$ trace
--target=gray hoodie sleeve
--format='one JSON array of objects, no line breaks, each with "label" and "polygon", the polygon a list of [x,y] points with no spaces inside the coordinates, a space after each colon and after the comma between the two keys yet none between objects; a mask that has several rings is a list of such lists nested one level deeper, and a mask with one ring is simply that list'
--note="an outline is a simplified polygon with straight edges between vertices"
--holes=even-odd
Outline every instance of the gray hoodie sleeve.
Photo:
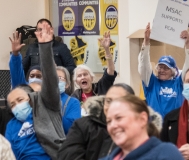
[{"label": "gray hoodie sleeve", "polygon": [[44,103],[46,108],[56,111],[60,111],[61,106],[60,95],[58,85],[58,77],[56,72],[54,60],[53,55],[52,44],[54,43],[51,41],[52,42],[43,43],[39,43],[40,62],[41,69],[43,78],[42,81],[41,97]]},{"label": "gray hoodie sleeve", "polygon": [[139,53],[138,60],[138,71],[140,75],[141,79],[147,87],[148,87],[150,79],[152,72],[152,67],[150,61],[150,57],[149,53],[150,45],[146,45],[148,46],[142,46],[141,52]]}]

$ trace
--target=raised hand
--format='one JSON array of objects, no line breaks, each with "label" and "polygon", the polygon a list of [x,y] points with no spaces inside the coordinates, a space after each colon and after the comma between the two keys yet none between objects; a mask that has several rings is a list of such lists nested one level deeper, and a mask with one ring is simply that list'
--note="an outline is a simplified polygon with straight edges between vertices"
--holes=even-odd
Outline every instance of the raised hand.
[{"label": "raised hand", "polygon": [[103,38],[98,39],[99,42],[101,47],[103,47],[106,51],[109,50],[110,42],[111,41],[110,36],[110,31],[106,32],[105,31],[105,35],[104,33]]},{"label": "raised hand", "polygon": [[18,32],[17,31],[13,33],[13,38],[12,40],[10,36],[9,39],[10,39],[12,46],[12,52],[14,55],[18,55],[19,50],[20,52],[21,47],[25,45],[26,44],[20,44],[21,40],[21,32],[18,36]]},{"label": "raised hand", "polygon": [[150,39],[150,32],[151,34],[150,27],[150,23],[148,23],[148,25],[146,27],[144,34],[144,43],[143,41],[144,45],[149,45]]},{"label": "raised hand", "polygon": [[42,30],[43,31],[39,31],[41,32],[36,31],[35,34],[37,38],[39,43],[43,43],[52,41],[53,39],[53,35],[54,33],[52,28],[48,23],[44,23]]},{"label": "raised hand", "polygon": [[185,46],[188,50],[189,48],[189,35],[188,31],[185,30],[181,32],[180,37],[183,39],[185,39]]}]

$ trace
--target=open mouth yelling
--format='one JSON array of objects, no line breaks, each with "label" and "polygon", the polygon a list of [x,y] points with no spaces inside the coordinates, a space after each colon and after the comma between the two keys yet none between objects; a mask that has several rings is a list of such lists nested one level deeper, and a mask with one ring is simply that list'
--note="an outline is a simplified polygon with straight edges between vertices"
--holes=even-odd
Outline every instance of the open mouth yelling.
[{"label": "open mouth yelling", "polygon": [[82,86],[87,86],[87,81],[82,81],[81,85],[82,83]]}]

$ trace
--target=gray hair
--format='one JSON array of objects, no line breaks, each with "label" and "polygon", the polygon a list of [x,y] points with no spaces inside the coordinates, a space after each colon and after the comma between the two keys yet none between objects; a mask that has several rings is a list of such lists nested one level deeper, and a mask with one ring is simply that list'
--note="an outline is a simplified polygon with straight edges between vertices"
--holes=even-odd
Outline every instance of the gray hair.
[{"label": "gray hair", "polygon": [[94,82],[95,76],[91,69],[87,66],[82,64],[83,65],[78,65],[74,70],[74,74],[73,79],[76,87],[79,87],[76,82],[77,75],[77,71],[80,69],[85,70],[88,72],[93,79]]},{"label": "gray hair", "polygon": [[87,100],[83,103],[83,107],[88,115],[92,115],[97,117],[101,117],[100,116],[103,111],[104,101],[105,96],[94,96],[87,98]]},{"label": "gray hair", "polygon": [[163,121],[162,117],[159,113],[155,111],[149,106],[148,105],[149,115],[150,113],[150,118],[151,122],[155,125],[159,132],[161,132],[162,128]]},{"label": "gray hair", "polygon": [[56,70],[61,71],[65,74],[66,83],[68,86],[69,89],[71,85],[70,76],[70,75],[67,69],[61,66],[57,66],[56,69]]}]

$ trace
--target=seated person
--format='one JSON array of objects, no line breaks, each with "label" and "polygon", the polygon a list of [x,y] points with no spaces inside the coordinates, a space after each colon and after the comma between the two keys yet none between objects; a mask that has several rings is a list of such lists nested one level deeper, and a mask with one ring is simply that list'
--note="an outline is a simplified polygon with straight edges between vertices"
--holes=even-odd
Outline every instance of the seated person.
[{"label": "seated person", "polygon": [[85,65],[79,65],[75,68],[74,73],[74,77],[73,77],[75,85],[80,89],[75,90],[73,94],[71,96],[75,97],[76,98],[82,103],[89,97],[92,96],[101,95],[105,95],[109,88],[112,86],[117,75],[110,51],[109,47],[110,45],[110,32],[106,32],[102,39],[99,39],[100,44],[105,50],[106,57],[105,57],[107,61],[107,68],[104,72],[104,74],[100,80],[96,83],[95,84],[93,83],[94,79],[94,74],[91,70],[90,68]]},{"label": "seated person", "polygon": [[115,99],[124,96],[128,94],[134,94],[134,93],[133,89],[129,86],[121,83],[122,84],[116,84],[111,87],[108,91],[104,100],[103,96],[99,96],[101,97],[95,96],[96,97],[91,97],[84,102],[83,106],[89,116],[83,117],[75,121],[71,127],[67,135],[67,137],[60,149],[58,153],[58,159],[61,160],[73,160],[77,159],[96,160],[101,157],[103,157],[110,153],[113,148],[115,148],[115,146],[107,132],[106,125],[105,116],[108,108],[109,102],[113,99]]},{"label": "seated person", "polygon": [[142,48],[138,58],[139,63],[138,68],[141,78],[143,82],[143,86],[146,99],[148,106],[152,107],[155,111],[159,112],[162,116],[163,117],[170,111],[179,107],[182,105],[184,99],[182,95],[183,86],[182,84],[183,74],[184,76],[186,71],[189,67],[189,41],[187,40],[189,36],[187,31],[183,31],[180,36],[182,39],[186,39],[185,44],[185,52],[186,54],[185,61],[181,75],[178,75],[178,70],[176,66],[176,64],[174,60],[171,56],[164,56],[160,58],[158,63],[157,65],[157,69],[158,73],[156,77],[153,73],[150,61],[149,51],[150,47],[150,24],[148,24],[145,31],[144,36],[144,40]]},{"label": "seated person", "polygon": [[177,146],[185,159],[188,159],[189,157],[189,138],[188,140],[189,134],[188,122],[189,116],[188,118],[189,104],[189,69],[186,73],[184,80],[184,88],[182,93],[185,98],[185,100],[183,104],[180,108],[174,110],[167,114],[164,119],[163,128],[161,133],[161,137],[162,141],[171,142]]},{"label": "seated person", "polygon": [[152,136],[148,136],[153,134],[149,133],[158,129],[152,123],[149,118],[150,117],[148,108],[144,101],[139,98],[135,96],[130,94],[130,95],[116,99],[110,104],[106,117],[107,127],[108,132],[114,142],[118,147],[114,149],[110,155],[100,160],[184,160],[181,154],[175,146],[170,143],[165,143],[161,142],[158,138]]},{"label": "seated person", "polygon": [[[0,108],[0,134],[5,135],[5,132],[7,124],[14,116],[12,113],[11,109],[6,105],[6,107],[2,108]],[[24,84],[21,85],[17,86],[17,87],[22,89],[26,91],[27,93],[31,93],[35,91],[29,86]]]},{"label": "seated person", "polygon": [[[53,31],[49,25],[45,23],[43,26],[41,33],[37,32],[35,33],[39,43],[40,61],[42,71],[43,79],[42,87],[40,92],[34,92],[29,94],[20,88],[16,88],[12,90],[9,94],[7,98],[8,103],[15,117],[8,123],[6,131],[6,137],[9,141],[15,155],[16,159],[24,159],[22,160],[35,159],[45,160],[52,159],[56,159],[57,153],[61,143],[65,138],[65,136],[62,125],[61,109],[61,105],[60,96],[58,85],[58,77],[56,72],[54,63],[52,49],[53,41]],[[18,33],[16,32],[13,37],[12,44],[14,41],[18,41]]]},{"label": "seated person", "polygon": [[69,129],[72,125],[75,120],[79,118],[81,118],[81,109],[79,100],[73,97],[71,97],[65,93],[66,88],[67,89],[69,90],[71,82],[70,81],[70,75],[66,68],[62,67],[63,66],[58,66],[57,68],[56,66],[56,71],[59,78],[59,89],[61,98],[62,106],[62,118],[63,128],[65,132],[65,134],[67,134]]},{"label": "seated person", "polygon": [[[62,112],[62,121],[64,130],[67,135],[68,131],[72,124],[74,120],[80,118],[81,116],[81,110],[79,101],[76,98],[70,97],[65,93],[65,90],[69,90],[71,84],[70,79],[70,75],[66,68],[60,66],[56,67],[57,74],[59,78],[59,87],[61,95],[62,107],[63,112],[64,110],[64,115]],[[22,44],[20,44],[21,34],[19,34],[18,40],[16,44],[12,42],[12,48],[13,52],[11,56],[9,64],[10,64],[11,78],[14,85],[13,84],[14,87],[21,83],[26,84],[28,83],[25,81],[28,80],[29,84],[34,90],[35,91],[41,91],[42,75],[41,71],[40,66],[34,66],[29,69],[26,80],[25,79],[25,77],[21,61],[21,56],[19,52],[20,48],[21,48]]]}]

